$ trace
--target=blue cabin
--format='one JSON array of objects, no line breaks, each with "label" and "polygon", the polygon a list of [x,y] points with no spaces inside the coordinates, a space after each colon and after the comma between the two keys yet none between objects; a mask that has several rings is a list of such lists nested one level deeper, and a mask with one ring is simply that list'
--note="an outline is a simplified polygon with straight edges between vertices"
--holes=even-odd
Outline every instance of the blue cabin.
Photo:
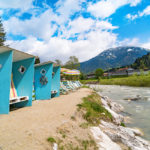
[{"label": "blue cabin", "polygon": [[18,108],[28,106],[32,106],[32,90],[34,74],[34,66],[35,56],[16,50],[5,46],[1,46],[0,49],[0,114],[8,114],[10,110],[10,106],[12,106]]},{"label": "blue cabin", "polygon": [[54,64],[53,67],[52,79],[51,90],[51,97],[53,98],[54,97],[58,97],[60,94],[60,73],[61,69],[60,66],[58,66]]},{"label": "blue cabin", "polygon": [[49,62],[46,62],[38,64],[35,65],[34,83],[35,97],[36,100],[44,100],[51,99],[51,90],[52,76],[53,64],[50,60]]},{"label": "blue cabin", "polygon": [[46,62],[38,64],[35,65],[34,83],[35,97],[36,100],[47,100],[52,98],[53,97],[58,97],[60,94],[60,66],[57,66],[50,61],[49,61],[47,62]]}]

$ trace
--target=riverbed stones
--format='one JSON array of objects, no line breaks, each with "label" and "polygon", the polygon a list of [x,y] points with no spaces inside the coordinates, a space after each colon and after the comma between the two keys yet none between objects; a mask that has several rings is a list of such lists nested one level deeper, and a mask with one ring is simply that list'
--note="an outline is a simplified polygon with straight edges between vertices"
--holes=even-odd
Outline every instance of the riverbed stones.
[{"label": "riverbed stones", "polygon": [[147,141],[136,135],[141,135],[140,131],[138,129],[134,129],[120,126],[115,125],[115,124],[103,121],[101,121],[100,127],[103,132],[113,141],[116,142],[120,142],[131,148],[133,150],[150,150],[150,143]]},{"label": "riverbed stones", "polygon": [[[101,101],[104,107],[112,114],[113,118],[113,122],[106,122],[102,120],[101,119],[101,123],[98,128],[100,129],[91,130],[94,136],[94,137],[98,137],[98,135],[104,133],[104,135],[108,135],[106,136],[115,143],[121,145],[121,144],[125,145],[127,149],[136,150],[150,150],[150,142],[140,137],[141,136],[144,134],[138,129],[135,129],[121,126],[122,121],[125,122],[124,116],[123,116],[118,112],[126,113],[124,112],[123,112],[123,108],[121,105],[114,102],[106,96],[102,96],[100,92],[97,93],[101,96]],[[137,98],[139,101],[141,97],[137,95],[135,99],[131,99],[134,101],[135,100],[136,102]],[[112,150],[117,150],[117,148],[108,148]],[[104,147],[102,148],[106,150],[108,149],[107,145],[106,147]],[[98,145],[102,146],[103,144],[106,145],[105,141],[104,143]],[[109,141],[107,144],[109,145]],[[103,142],[103,141],[104,140],[100,141]],[[92,131],[94,130],[95,132]]]},{"label": "riverbed stones", "polygon": [[[150,150],[150,143],[139,136],[142,136],[143,134],[139,129],[124,127],[120,125],[121,123],[125,121],[124,116],[118,113],[122,111],[123,111],[123,107],[121,105],[114,102],[106,96],[102,96],[99,92],[99,94],[101,97],[101,101],[103,106],[111,113],[113,118],[113,122],[106,122],[102,120],[101,121],[101,125],[100,123],[99,127],[95,127],[91,128],[93,135],[98,141],[98,143],[102,148],[99,149],[110,150],[119,150],[120,148],[120,146],[116,143],[120,143],[126,146],[132,150]],[[108,144],[106,141],[109,141]],[[99,139],[101,136],[101,140]],[[111,143],[110,141],[111,139]],[[105,142],[104,140],[105,139]]]},{"label": "riverbed stones", "polygon": [[107,108],[108,112],[110,112],[113,118],[113,122],[118,125],[120,125],[123,121],[124,123],[124,117],[116,112],[119,112],[123,110],[123,107],[121,105],[114,102],[111,102],[113,101],[108,98],[109,97],[104,96],[106,97],[101,96],[101,101],[103,105],[105,108],[106,110]]},{"label": "riverbed stones", "polygon": [[112,101],[109,97],[105,96],[102,96],[99,94],[101,97],[101,98],[105,100],[107,104],[110,108],[111,109],[116,112],[120,112],[124,110],[123,106],[117,103]]},{"label": "riverbed stones", "polygon": [[132,97],[126,98],[123,100],[134,101],[142,100],[142,97],[139,95],[135,96],[137,97]]},{"label": "riverbed stones", "polygon": [[58,147],[57,143],[54,143],[53,146],[53,150],[58,150]]},{"label": "riverbed stones", "polygon": [[99,147],[99,150],[121,150],[120,146],[111,140],[108,135],[107,135],[98,127],[91,127],[91,132],[92,132],[95,139]]}]

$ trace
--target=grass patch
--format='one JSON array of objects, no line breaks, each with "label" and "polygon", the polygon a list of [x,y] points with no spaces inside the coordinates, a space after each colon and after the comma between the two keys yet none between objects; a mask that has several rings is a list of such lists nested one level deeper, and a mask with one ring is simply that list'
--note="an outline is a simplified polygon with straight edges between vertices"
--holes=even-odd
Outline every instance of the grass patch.
[{"label": "grass patch", "polygon": [[66,138],[67,131],[63,129],[60,129],[59,132],[62,136],[62,138]]},{"label": "grass patch", "polygon": [[64,144],[60,143],[58,145],[58,150],[87,150],[91,149],[94,150],[98,150],[98,148],[95,141],[90,137],[89,138],[89,139],[84,140],[76,138],[77,145],[73,144],[70,140],[70,143],[67,143],[63,145]]},{"label": "grass patch", "polygon": [[76,120],[75,116],[71,116],[71,120],[75,121]]},{"label": "grass patch", "polygon": [[89,86],[85,85],[83,85],[82,88],[89,88]]},{"label": "grass patch", "polygon": [[86,84],[95,84],[99,83],[103,85],[124,85],[128,86],[143,87],[150,87],[150,74],[143,75],[145,74],[139,75],[135,74],[131,76],[114,76],[109,79],[110,78],[104,78],[104,77],[100,79],[100,82],[97,82],[99,81],[95,79],[81,80],[81,83]]},{"label": "grass patch", "polygon": [[52,144],[57,142],[56,141],[53,137],[52,137],[50,137],[46,140]]},{"label": "grass patch", "polygon": [[120,125],[124,127],[125,127],[125,125],[122,121]]},{"label": "grass patch", "polygon": [[98,80],[96,79],[90,79],[86,80],[81,80],[79,81],[83,84],[92,84],[90,83],[94,84],[98,82]]},{"label": "grass patch", "polygon": [[142,87],[150,87],[150,76],[149,74],[147,75],[133,75],[128,77],[118,78],[106,79],[102,79],[100,80],[100,84],[107,85],[125,85],[129,86]]},{"label": "grass patch", "polygon": [[89,124],[90,123],[85,122],[81,124],[80,123],[80,127],[84,129],[88,128]]},{"label": "grass patch", "polygon": [[53,137],[49,137],[48,140],[51,144],[56,143],[58,144],[58,150],[87,150],[91,149],[94,150],[98,150],[98,148],[95,141],[94,141],[90,135],[89,135],[87,139],[83,140],[84,139],[79,139],[78,137],[74,137],[75,142],[76,144],[73,143],[71,138],[70,141],[66,143],[67,142],[63,142],[65,141],[64,137],[61,138],[63,138],[62,140],[59,138],[57,138],[57,142]]},{"label": "grass patch", "polygon": [[63,133],[62,138],[66,138],[66,135],[64,134]]},{"label": "grass patch", "polygon": [[85,110],[85,112],[83,116],[85,120],[89,123],[93,125],[96,125],[100,123],[100,119],[106,120],[108,121],[112,121],[112,115],[102,106],[101,99],[99,95],[97,93],[93,92],[92,94],[87,97],[84,97],[83,99],[83,103],[77,105],[81,111],[81,109]]}]

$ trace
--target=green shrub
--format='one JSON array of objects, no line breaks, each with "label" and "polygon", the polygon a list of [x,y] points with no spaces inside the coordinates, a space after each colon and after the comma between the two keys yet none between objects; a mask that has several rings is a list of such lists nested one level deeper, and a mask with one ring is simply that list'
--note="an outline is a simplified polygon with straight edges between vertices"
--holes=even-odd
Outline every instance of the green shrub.
[{"label": "green shrub", "polygon": [[71,116],[71,119],[75,121],[76,120],[75,116]]},{"label": "green shrub", "polygon": [[89,128],[87,127],[91,124],[85,122],[85,123],[80,124],[80,127],[84,129]]},{"label": "green shrub", "polygon": [[124,127],[125,127],[125,125],[122,121],[120,125]]},{"label": "green shrub", "polygon": [[78,106],[81,110],[82,109],[86,110],[83,116],[85,120],[89,121],[88,122],[88,123],[96,125],[100,123],[100,119],[109,120],[107,121],[112,121],[112,115],[102,106],[100,96],[96,93],[95,92],[93,93],[87,97],[85,97],[83,98],[83,102],[82,104],[78,104]]},{"label": "green shrub", "polygon": [[82,88],[89,88],[89,86],[83,85]]},{"label": "green shrub", "polygon": [[87,80],[81,80],[79,81],[83,84],[93,83],[97,82],[97,79],[89,79]]},{"label": "green shrub", "polygon": [[55,143],[57,141],[52,137],[50,137],[46,140],[51,143]]}]

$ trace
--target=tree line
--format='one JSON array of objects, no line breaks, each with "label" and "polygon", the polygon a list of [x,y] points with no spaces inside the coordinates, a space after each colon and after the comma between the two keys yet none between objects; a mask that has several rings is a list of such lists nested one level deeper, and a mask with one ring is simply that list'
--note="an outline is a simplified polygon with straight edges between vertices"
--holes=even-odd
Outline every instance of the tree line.
[{"label": "tree line", "polygon": [[131,65],[132,68],[137,69],[150,69],[150,53],[148,53],[148,54],[141,57],[142,58],[137,58],[135,62]]},{"label": "tree line", "polygon": [[79,59],[75,56],[70,56],[68,60],[64,65],[61,60],[57,59],[56,58],[55,63],[61,66],[62,67],[69,69],[76,69],[80,70],[80,66]]},{"label": "tree line", "polygon": [[3,26],[1,16],[0,18],[0,46],[4,46],[5,44],[6,38],[6,34],[4,30],[4,27]]}]

